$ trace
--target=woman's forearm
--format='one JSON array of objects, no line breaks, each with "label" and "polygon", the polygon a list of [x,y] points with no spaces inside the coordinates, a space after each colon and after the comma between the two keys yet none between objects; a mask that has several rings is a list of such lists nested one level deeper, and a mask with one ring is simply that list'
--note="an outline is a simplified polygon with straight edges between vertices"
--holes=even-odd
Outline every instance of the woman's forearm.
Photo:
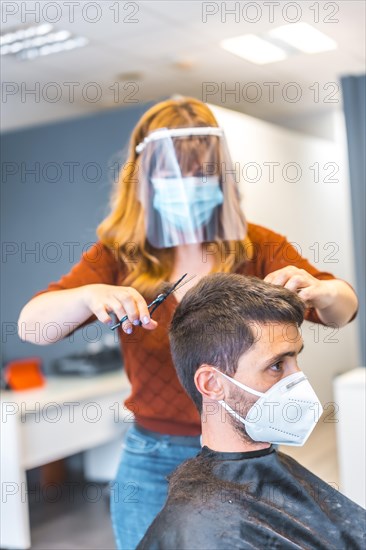
[{"label": "woman's forearm", "polygon": [[356,295],[350,286],[345,282],[338,279],[323,281],[327,286],[332,299],[330,305],[322,309],[316,309],[318,315],[322,322],[328,325],[335,325],[339,327],[343,326],[348,323],[358,308],[358,300]]},{"label": "woman's forearm", "polygon": [[43,345],[50,344],[62,339],[74,329],[88,319],[92,314],[85,301],[85,294],[89,285],[81,287],[55,291],[51,291],[40,295],[32,299],[23,307],[18,320],[18,334],[21,340],[36,344]]}]

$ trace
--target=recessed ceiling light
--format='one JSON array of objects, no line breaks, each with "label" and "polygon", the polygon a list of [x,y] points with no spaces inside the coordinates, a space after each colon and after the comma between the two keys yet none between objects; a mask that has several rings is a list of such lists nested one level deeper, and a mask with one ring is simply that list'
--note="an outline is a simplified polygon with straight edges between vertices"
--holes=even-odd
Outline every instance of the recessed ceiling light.
[{"label": "recessed ceiling light", "polygon": [[253,34],[249,34],[227,39],[220,42],[220,46],[224,49],[242,58],[257,64],[264,64],[282,60],[287,58],[288,56],[285,50]]},{"label": "recessed ceiling light", "polygon": [[41,25],[16,29],[6,33],[0,37],[0,55],[12,55],[20,59],[33,59],[37,57],[72,49],[86,45],[89,41],[84,37],[73,36],[68,30],[54,30],[53,26],[49,24],[43,24]]},{"label": "recessed ceiling light", "polygon": [[300,22],[282,26],[271,30],[268,34],[270,36],[280,40],[292,46],[305,53],[314,53],[333,50],[337,48],[337,43],[332,39],[312,26],[304,22]]},{"label": "recessed ceiling light", "polygon": [[87,44],[88,40],[83,37],[77,37],[61,42],[56,42],[51,44],[47,44],[39,48],[30,48],[23,51],[17,56],[25,60],[29,59],[33,59],[37,57],[44,56],[63,51],[67,51],[81,47]]},{"label": "recessed ceiling light", "polygon": [[43,35],[49,33],[54,27],[50,24],[42,24],[42,25],[25,28],[21,28],[15,31],[14,30],[6,33],[0,36],[0,45],[4,45],[7,44],[28,38]]},{"label": "recessed ceiling light", "polygon": [[188,71],[194,69],[196,64],[194,60],[189,58],[181,58],[172,63],[172,68],[184,71]]},{"label": "recessed ceiling light", "polygon": [[142,72],[136,71],[128,71],[130,72],[126,72],[120,73],[116,76],[117,80],[122,81],[135,81],[142,80],[144,76]]}]

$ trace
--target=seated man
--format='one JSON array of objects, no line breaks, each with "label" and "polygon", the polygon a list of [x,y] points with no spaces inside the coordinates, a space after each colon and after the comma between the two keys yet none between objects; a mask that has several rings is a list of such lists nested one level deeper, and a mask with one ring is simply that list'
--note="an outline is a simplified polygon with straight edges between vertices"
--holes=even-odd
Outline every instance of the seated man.
[{"label": "seated man", "polygon": [[289,457],[275,449],[271,443],[302,445],[309,436],[322,412],[322,408],[309,382],[297,365],[297,357],[304,347],[299,329],[303,321],[304,304],[296,294],[280,286],[271,285],[258,279],[232,274],[213,274],[202,278],[197,285],[186,293],[176,310],[170,329],[172,355],[181,382],[201,413],[202,425],[202,450],[196,458],[186,461],[170,476],[168,501],[139,544],[138,549],[182,550],[205,549],[317,549],[360,549],[365,547],[365,514],[364,510]]}]

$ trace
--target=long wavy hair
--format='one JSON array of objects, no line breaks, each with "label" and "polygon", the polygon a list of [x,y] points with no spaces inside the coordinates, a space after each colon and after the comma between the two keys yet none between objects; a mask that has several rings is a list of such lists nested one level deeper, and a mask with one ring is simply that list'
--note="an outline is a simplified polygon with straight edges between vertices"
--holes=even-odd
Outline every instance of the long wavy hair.
[{"label": "long wavy hair", "polygon": [[[147,241],[143,208],[137,197],[138,177],[140,166],[140,159],[135,148],[149,133],[160,128],[170,128],[212,126],[218,126],[216,119],[206,104],[194,98],[183,97],[178,99],[170,99],[159,103],[152,107],[142,116],[132,132],[128,148],[128,157],[121,169],[110,199],[111,213],[97,226],[97,234],[101,242],[115,253],[123,264],[126,271],[124,285],[133,287],[142,294],[153,295],[163,282],[169,281],[174,266],[175,248],[155,248]],[[217,254],[212,272],[232,272],[237,264],[249,259],[252,248],[250,240],[247,236],[243,241],[220,241],[221,254]]]}]

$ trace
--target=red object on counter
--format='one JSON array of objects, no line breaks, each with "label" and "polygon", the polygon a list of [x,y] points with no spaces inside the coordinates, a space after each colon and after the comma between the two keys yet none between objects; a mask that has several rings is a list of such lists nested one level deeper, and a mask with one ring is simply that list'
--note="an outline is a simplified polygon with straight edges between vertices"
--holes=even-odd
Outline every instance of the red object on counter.
[{"label": "red object on counter", "polygon": [[5,367],[4,376],[5,376],[5,380],[10,389],[15,391],[24,390],[45,386],[45,378],[41,370],[41,359],[36,357],[30,357],[9,362]]}]

